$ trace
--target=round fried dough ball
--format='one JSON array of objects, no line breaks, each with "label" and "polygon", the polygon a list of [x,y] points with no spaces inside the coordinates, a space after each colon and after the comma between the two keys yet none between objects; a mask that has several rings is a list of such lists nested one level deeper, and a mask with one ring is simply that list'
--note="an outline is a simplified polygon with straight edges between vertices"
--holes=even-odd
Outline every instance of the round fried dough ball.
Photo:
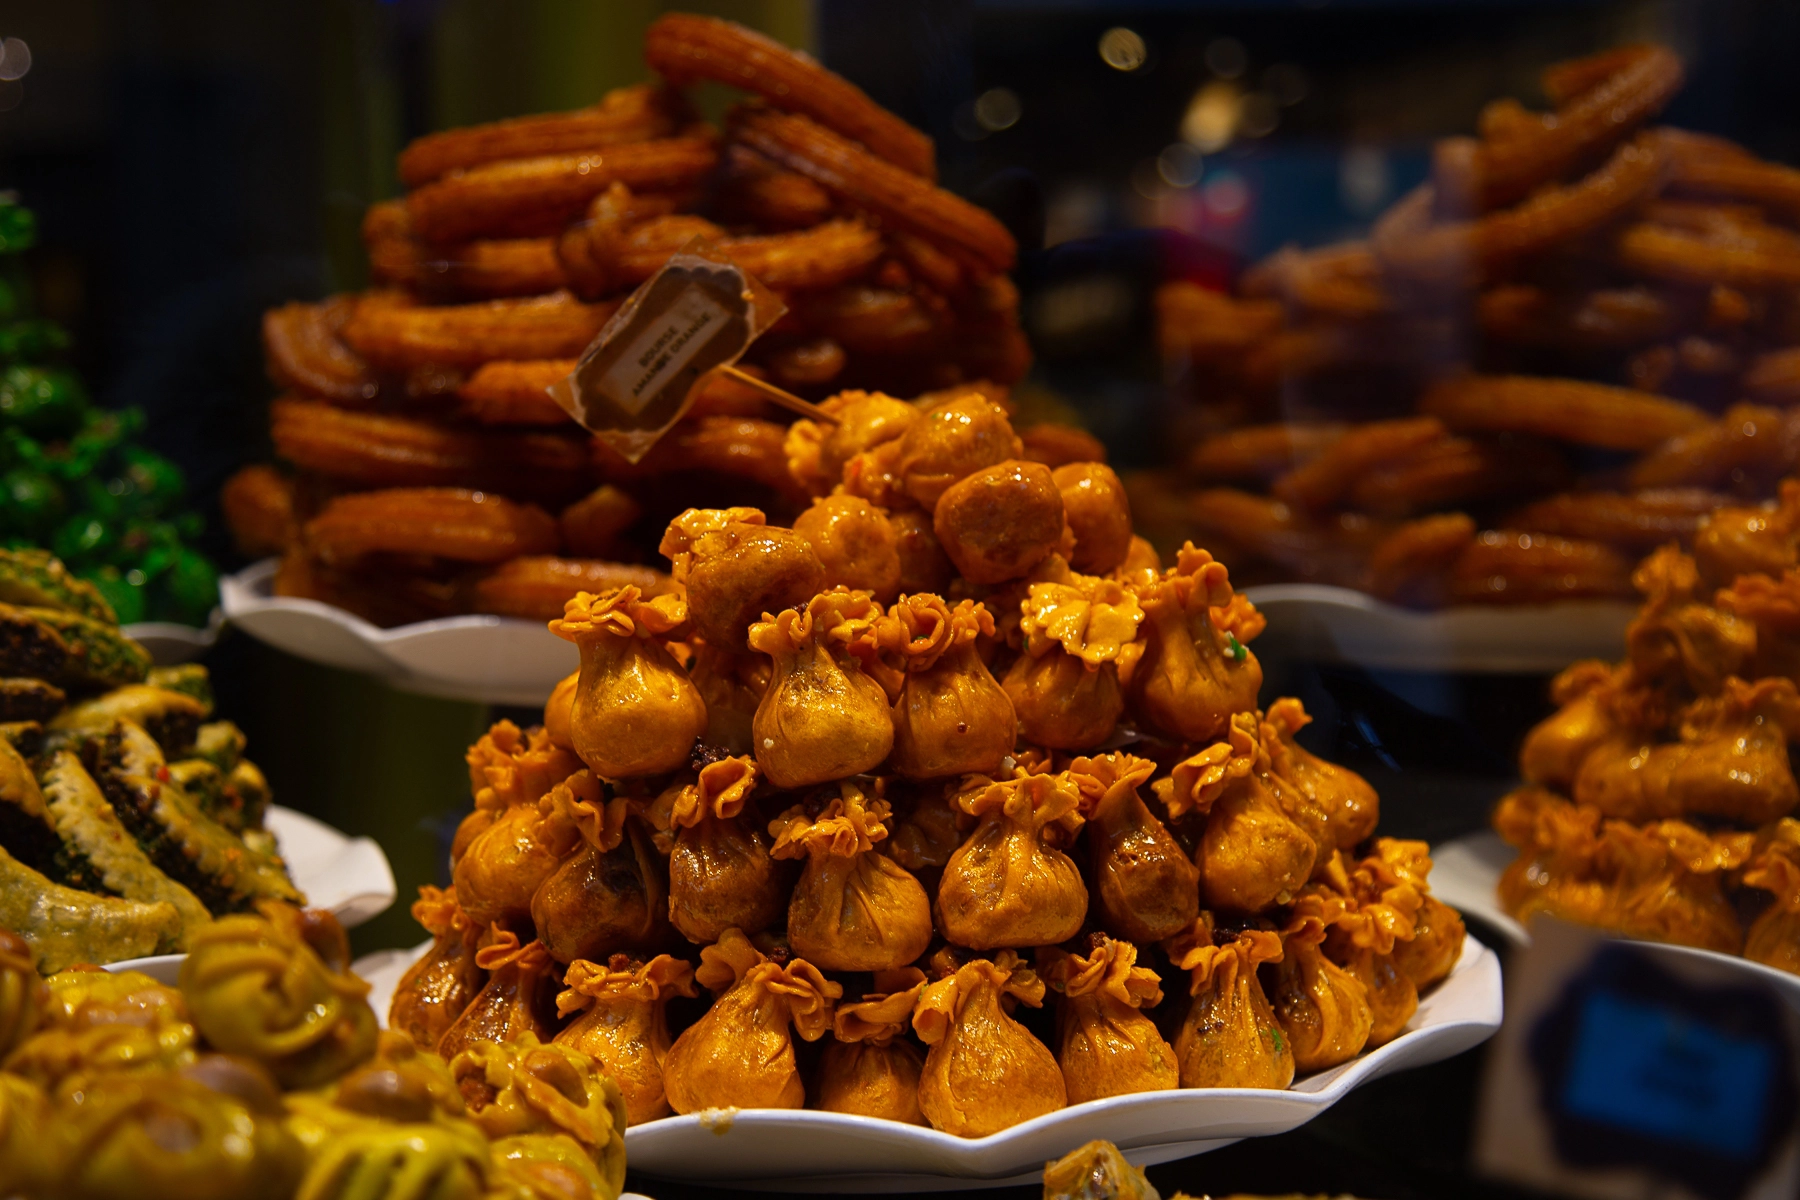
[{"label": "round fried dough ball", "polygon": [[688,569],[686,584],[690,623],[709,643],[726,649],[745,650],[749,626],[764,614],[801,604],[829,586],[824,568],[806,539],[791,529],[745,524],[732,524],[720,536],[705,542],[706,554],[697,553]]},{"label": "round fried dough ball", "polygon": [[901,570],[899,588],[900,594],[941,593],[950,585],[955,569],[935,534],[931,517],[915,509],[889,513],[887,520],[894,532]]},{"label": "round fried dough ball", "polygon": [[891,602],[898,594],[903,571],[894,530],[882,512],[866,500],[852,495],[831,495],[818,500],[795,520],[792,528],[810,544],[832,583],[869,591],[882,603]]},{"label": "round fried dough ball", "polygon": [[924,508],[933,510],[948,488],[971,473],[1021,455],[1022,445],[1003,410],[980,394],[970,393],[938,405],[909,427],[901,439],[897,472],[907,493]]},{"label": "round fried dough ball", "polygon": [[1090,574],[1106,574],[1126,559],[1133,534],[1129,502],[1122,482],[1111,468],[1100,462],[1075,462],[1054,468],[1052,476],[1061,495],[1066,517],[1076,540],[1071,566],[1078,571]]},{"label": "round fried dough ball", "polygon": [[878,392],[862,394],[845,394],[847,402],[837,414],[836,424],[829,427],[821,446],[820,465],[822,472],[835,483],[840,477],[845,463],[858,454],[901,436],[923,416],[912,404]]},{"label": "round fried dough ball", "polygon": [[974,584],[995,584],[1023,575],[1062,545],[1065,529],[1063,502],[1049,468],[1039,463],[1010,460],[976,471],[947,489],[936,506],[933,531],[962,576]]}]

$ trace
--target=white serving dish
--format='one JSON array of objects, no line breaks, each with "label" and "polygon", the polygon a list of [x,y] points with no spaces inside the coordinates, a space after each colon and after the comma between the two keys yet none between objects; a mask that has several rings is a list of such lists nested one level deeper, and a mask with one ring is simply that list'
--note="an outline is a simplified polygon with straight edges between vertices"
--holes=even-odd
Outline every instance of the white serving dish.
[{"label": "white serving dish", "polygon": [[[1504,911],[1496,894],[1500,876],[1518,853],[1493,831],[1479,831],[1440,845],[1432,851],[1431,893],[1464,914],[1477,918],[1497,930],[1513,945],[1521,948],[1531,945],[1529,929]],[[1800,1006],[1800,977],[1739,956],[1697,948],[1659,943],[1642,943],[1658,952],[1675,958],[1696,957],[1723,964],[1771,984],[1792,1002]]]},{"label": "white serving dish", "polygon": [[341,609],[317,601],[273,596],[272,586],[277,563],[269,558],[219,581],[225,618],[261,641],[312,662],[375,676],[397,689],[440,697],[504,705],[537,706],[544,704],[555,684],[578,667],[578,652],[573,645],[550,634],[544,623],[486,615],[466,615],[417,623],[384,630]]},{"label": "white serving dish", "polygon": [[1405,609],[1352,589],[1316,584],[1279,584],[1250,587],[1244,593],[1270,621],[1255,647],[1259,654],[1314,661],[1345,662],[1378,669],[1526,674],[1554,672],[1581,658],[1619,659],[1624,654],[1624,632],[1637,606],[1623,601],[1575,601],[1543,606],[1465,606],[1426,613]]},{"label": "white serving dish", "polygon": [[[789,1192],[885,1192],[979,1188],[1037,1182],[1046,1163],[1095,1138],[1113,1140],[1140,1167],[1190,1156],[1249,1137],[1281,1134],[1304,1124],[1366,1081],[1453,1056],[1484,1041],[1498,1029],[1503,1011],[1499,959],[1472,936],[1451,976],[1421,1000],[1419,1010],[1402,1036],[1339,1067],[1300,1079],[1290,1090],[1220,1089],[1162,1091],[1089,1102],[1043,1116],[983,1139],[962,1139],[939,1131],[868,1118],[806,1110],[715,1110],[653,1121],[626,1131],[627,1159],[634,1171],[671,1179]],[[352,968],[372,985],[370,1000],[383,1021],[395,986],[407,967],[430,947],[429,941],[411,950],[384,951],[361,959]]]},{"label": "white serving dish", "polygon": [[221,608],[216,607],[212,610],[207,626],[202,628],[167,622],[141,622],[122,626],[122,633],[146,648],[156,666],[174,666],[191,661],[215,645],[224,625],[225,617]]},{"label": "white serving dish", "polygon": [[[379,845],[368,837],[352,837],[307,815],[273,804],[264,823],[274,837],[294,883],[306,895],[309,906],[331,911],[345,928],[361,925],[387,909],[396,899],[397,888],[389,863]],[[107,964],[109,971],[138,970],[172,985],[185,954],[143,957]]]}]

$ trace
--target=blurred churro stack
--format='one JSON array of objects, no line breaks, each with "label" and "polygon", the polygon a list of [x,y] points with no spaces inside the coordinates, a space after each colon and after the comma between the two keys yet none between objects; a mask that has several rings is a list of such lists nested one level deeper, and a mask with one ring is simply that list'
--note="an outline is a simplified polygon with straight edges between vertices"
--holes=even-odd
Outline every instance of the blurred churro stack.
[{"label": "blurred churro stack", "polygon": [[1658,544],[1690,541],[1705,514],[1728,501],[1765,500],[1800,453],[1800,306],[1800,174],[1718,139],[1648,124],[1681,85],[1681,63],[1663,47],[1634,46],[1551,67],[1542,77],[1549,113],[1499,99],[1483,112],[1478,136],[1439,142],[1430,180],[1379,218],[1368,241],[1277,254],[1244,274],[1237,297],[1171,282],[1157,296],[1161,342],[1172,369],[1195,388],[1210,427],[1176,471],[1138,479],[1133,505],[1163,541],[1193,536],[1216,550],[1246,582],[1305,579],[1349,585],[1407,605],[1535,602],[1630,595],[1630,564]]},{"label": "blurred churro stack", "polygon": [[[632,583],[654,592],[667,580],[645,566],[669,517],[694,504],[748,504],[791,515],[809,501],[786,470],[786,422],[750,387],[723,381],[706,384],[692,411],[643,461],[631,465],[591,439],[548,395],[626,296],[696,236],[733,258],[781,298],[789,313],[749,351],[744,368],[810,399],[861,387],[903,396],[977,383],[996,396],[1025,372],[1031,357],[1018,323],[1011,236],[991,215],[936,186],[932,141],[811,60],[730,22],[672,13],[650,27],[644,52],[661,82],[616,90],[590,108],[432,134],[410,144],[398,160],[406,196],[372,206],[363,225],[375,288],[269,311],[263,329],[270,374],[283,393],[272,405],[272,437],[283,466],[250,466],[227,484],[223,505],[243,552],[282,555],[276,591],[331,602],[385,626],[468,610],[549,619],[571,594]],[[700,80],[726,82],[752,94],[721,131],[695,118],[679,88]]]}]

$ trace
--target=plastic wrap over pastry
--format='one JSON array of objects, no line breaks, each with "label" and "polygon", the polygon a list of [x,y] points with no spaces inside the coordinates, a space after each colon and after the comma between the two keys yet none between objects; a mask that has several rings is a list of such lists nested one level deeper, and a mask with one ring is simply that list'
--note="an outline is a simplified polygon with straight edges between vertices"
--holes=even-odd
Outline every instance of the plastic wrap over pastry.
[{"label": "plastic wrap over pastry", "polygon": [[839,1004],[834,1015],[834,1038],[825,1045],[818,1067],[815,1085],[815,1102],[820,1109],[922,1125],[926,1123],[919,1102],[919,1088],[924,1056],[906,1036],[927,980],[924,972],[914,966],[873,973],[872,990],[859,1000]]},{"label": "plastic wrap over pastry", "polygon": [[1741,873],[1742,884],[1771,894],[1771,900],[1747,931],[1743,951],[1744,957],[1800,975],[1800,820],[1785,818],[1759,831],[1751,857]]},{"label": "plastic wrap over pastry", "polygon": [[51,1108],[48,1096],[40,1085],[18,1075],[0,1072],[0,1192],[10,1196],[37,1195],[54,1181],[59,1163],[49,1136]]},{"label": "plastic wrap over pastry", "polygon": [[1291,1084],[1296,1069],[1293,1050],[1258,979],[1258,966],[1281,961],[1283,954],[1282,938],[1271,930],[1249,929],[1219,938],[1210,914],[1203,914],[1193,929],[1166,944],[1171,963],[1189,973],[1192,1003],[1174,1043],[1182,1087],[1236,1087],[1284,1089]]},{"label": "plastic wrap over pastry", "polygon": [[1065,775],[1038,774],[997,782],[977,779],[954,799],[961,811],[978,819],[976,826],[945,866],[936,897],[937,924],[947,941],[974,949],[1047,945],[1064,941],[1079,932],[1087,913],[1088,893],[1077,866],[1058,846],[1070,844],[1081,825],[1079,788]]},{"label": "plastic wrap over pastry", "polygon": [[450,1060],[450,1072],[468,1103],[471,1117],[491,1139],[530,1134],[564,1134],[579,1143],[617,1189],[622,1185],[625,1162],[623,1135],[628,1116],[619,1090],[589,1055],[565,1045],[542,1043],[528,1032],[507,1043],[484,1041],[469,1046]]},{"label": "plastic wrap over pastry", "polygon": [[528,1200],[616,1200],[623,1188],[623,1169],[615,1169],[610,1160],[597,1163],[576,1140],[566,1134],[536,1133],[499,1138],[491,1143],[490,1154],[494,1177],[501,1190],[510,1189]]},{"label": "plastic wrap over pastry", "polygon": [[1299,744],[1294,735],[1312,720],[1298,699],[1285,696],[1271,704],[1261,723],[1262,744],[1270,759],[1270,772],[1280,786],[1276,793],[1286,812],[1302,824],[1319,845],[1322,854],[1333,848],[1349,851],[1373,834],[1379,819],[1379,796],[1359,774],[1312,754]]},{"label": "plastic wrap over pastry", "polygon": [[1219,737],[1233,714],[1254,708],[1262,681],[1261,666],[1246,644],[1263,629],[1265,621],[1248,601],[1232,590],[1226,567],[1190,543],[1179,551],[1176,566],[1141,591],[1145,622],[1145,648],[1131,684],[1138,715],[1167,734],[1193,742]]},{"label": "plastic wrap over pastry", "polygon": [[1114,1143],[1096,1139],[1045,1165],[1044,1173],[1044,1200],[1158,1200],[1160,1195],[1141,1169],[1134,1168]]},{"label": "plastic wrap over pastry", "polygon": [[307,1145],[309,1160],[295,1200],[360,1200],[362,1196],[396,1197],[407,1196],[482,1196],[492,1183],[491,1154],[486,1137],[471,1122],[435,1123],[349,1119],[324,1110],[307,1099],[291,1122]]},{"label": "plastic wrap over pastry", "polygon": [[1138,634],[1146,616],[1133,591],[1113,580],[1054,570],[1061,560],[1049,560],[1055,580],[1031,582],[1021,606],[1019,629],[1024,638],[1024,653],[1010,666],[1002,685],[1012,702],[1023,740],[1053,749],[1086,750],[1110,738],[1126,705],[1122,679],[1135,669],[1145,648]]},{"label": "plastic wrap over pastry", "polygon": [[15,1047],[6,1061],[6,1071],[30,1080],[49,1092],[79,1085],[85,1079],[108,1073],[180,1069],[194,1062],[199,1040],[182,994],[138,972],[109,973],[93,967],[77,967],[60,972],[46,980],[47,995],[39,1028]]},{"label": "plastic wrap over pastry", "polygon": [[1141,798],[1139,790],[1157,770],[1153,761],[1118,752],[1074,759],[1068,765],[1068,776],[1081,791],[1088,851],[1090,883],[1104,927],[1140,944],[1162,941],[1192,927],[1199,910],[1199,870]]},{"label": "plastic wrap over pastry", "polygon": [[672,1042],[667,1019],[667,1004],[675,997],[696,995],[691,964],[660,954],[646,962],[623,954],[611,956],[604,965],[583,959],[571,963],[564,977],[565,990],[556,997],[559,1016],[574,1018],[555,1038],[555,1044],[572,1047],[591,1056],[602,1071],[618,1085],[630,1124],[637,1124],[670,1114],[665,1093],[663,1067]]},{"label": "plastic wrap over pastry", "polygon": [[916,594],[903,597],[888,613],[904,678],[892,709],[895,738],[889,764],[898,774],[917,779],[949,778],[965,774],[995,774],[1015,746],[1018,725],[1011,701],[978,655],[977,638],[994,636],[994,619],[982,605],[965,599],[952,608],[937,594]]},{"label": "plastic wrap over pastry", "polygon": [[1301,1071],[1321,1070],[1349,1060],[1364,1049],[1372,1027],[1373,1013],[1366,990],[1361,982],[1325,957],[1321,947],[1328,928],[1338,913],[1339,900],[1310,890],[1299,897],[1282,935],[1284,956],[1277,966],[1269,1001],[1292,1047],[1296,1068]]},{"label": "plastic wrap over pastry", "polygon": [[581,675],[571,712],[571,734],[576,752],[596,774],[611,780],[670,772],[685,763],[694,743],[707,729],[706,707],[697,688],[658,639],[684,624],[687,604],[676,594],[644,599],[638,587],[627,585],[597,596],[583,592],[567,602],[564,618],[550,623],[551,632],[577,645],[581,652]]},{"label": "plastic wrap over pastry", "polygon": [[394,989],[387,1022],[389,1028],[405,1034],[422,1050],[432,1050],[453,1021],[467,1008],[486,982],[485,972],[475,963],[479,931],[457,904],[454,888],[445,891],[425,884],[411,910],[414,918],[433,936],[433,944],[425,956],[410,966]]},{"label": "plastic wrap over pastry", "polygon": [[1137,946],[1098,933],[1091,936],[1085,955],[1049,947],[1038,950],[1039,975],[1060,998],[1057,1009],[1058,1057],[1070,1104],[1138,1092],[1174,1088],[1180,1083],[1176,1053],[1143,1010],[1160,1004],[1163,994],[1157,973],[1137,964]]},{"label": "plastic wrap over pastry", "polygon": [[834,784],[835,797],[799,803],[771,821],[772,854],[776,859],[803,858],[805,864],[789,900],[786,937],[795,954],[826,970],[877,972],[902,967],[922,956],[933,936],[930,902],[918,880],[893,859],[877,852],[877,845],[887,838],[891,808],[878,789],[871,797],[859,781],[847,779]]},{"label": "plastic wrap over pastry", "polygon": [[919,1100],[922,1113],[934,1128],[962,1137],[983,1137],[1066,1106],[1067,1098],[1061,1070],[1050,1050],[1008,1013],[1017,1000],[1036,1008],[1043,1003],[1045,983],[1009,949],[992,958],[958,963],[949,951],[941,952],[944,962],[933,962],[941,977],[925,988],[913,1017],[913,1029],[929,1047],[920,1081]]},{"label": "plastic wrap over pastry", "polygon": [[285,1127],[279,1108],[266,1109],[195,1080],[176,1076],[117,1074],[100,1077],[73,1091],[57,1106],[53,1150],[62,1167],[53,1194],[99,1200],[188,1200],[196,1195],[231,1200],[291,1194],[305,1165],[302,1146]]},{"label": "plastic wrap over pastry", "polygon": [[1787,815],[1800,799],[1787,752],[1789,738],[1800,736],[1800,695],[1791,679],[1769,678],[1751,683],[1729,676],[1716,693],[1693,702],[1680,714],[1679,741],[1654,746],[1627,734],[1614,735],[1587,753],[1574,780],[1573,798],[1610,816],[1637,822],[1694,815],[1757,826]]},{"label": "plastic wrap over pastry", "polygon": [[1207,813],[1197,859],[1201,869],[1202,893],[1209,907],[1253,913],[1290,900],[1311,875],[1318,852],[1317,843],[1283,810],[1268,785],[1269,764],[1260,740],[1260,724],[1254,711],[1233,716],[1227,738],[1176,765],[1167,788],[1157,788],[1173,818],[1195,811]]},{"label": "plastic wrap over pastry", "polygon": [[711,645],[725,650],[744,650],[748,629],[762,614],[804,604],[828,585],[825,571],[807,541],[790,529],[770,528],[762,511],[753,508],[689,509],[670,523],[658,550],[671,561],[673,578],[686,595],[690,625]]},{"label": "plastic wrap over pastry", "polygon": [[884,614],[867,593],[838,588],[815,595],[802,609],[787,609],[753,625],[748,644],[771,659],[774,671],[752,724],[756,758],[767,780],[780,789],[800,788],[870,771],[887,758],[895,738],[885,690],[864,671],[860,661],[877,653]]},{"label": "plastic wrap over pastry", "polygon": [[579,958],[603,959],[616,952],[650,952],[668,940],[666,866],[651,847],[649,834],[626,797],[612,793],[591,772],[582,771],[556,787],[546,801],[579,835],[579,842],[532,894],[529,913],[540,940],[556,961],[567,963]]},{"label": "plastic wrap over pastry", "polygon": [[715,942],[731,927],[752,935],[782,920],[788,899],[787,873],[770,856],[770,843],[752,799],[759,769],[751,758],[738,755],[707,764],[692,779],[671,784],[651,810],[651,819],[659,828],[659,845],[668,843],[669,916],[676,929],[696,945]]},{"label": "plastic wrap over pastry", "polygon": [[497,922],[529,919],[533,896],[579,842],[581,835],[565,811],[557,809],[548,793],[537,800],[506,807],[492,823],[469,842],[453,868],[453,879],[459,905],[476,926],[485,928]]},{"label": "plastic wrap over pastry", "polygon": [[544,1041],[555,1033],[553,988],[556,963],[540,940],[521,944],[519,936],[510,930],[490,926],[477,953],[477,965],[489,974],[483,988],[440,1038],[435,1052],[448,1060],[464,1049],[483,1041],[509,1042],[529,1034]]},{"label": "plastic wrap over pastry", "polygon": [[806,1094],[796,1063],[792,1034],[814,1042],[830,1030],[835,1003],[843,989],[803,959],[765,956],[740,931],[728,929],[717,944],[704,948],[696,979],[718,996],[703,1017],[679,1036],[664,1062],[665,1088],[673,1110],[684,1114],[715,1107],[803,1108]]},{"label": "plastic wrap over pastry", "polygon": [[[375,1046],[377,1020],[367,1001],[368,985],[348,972],[348,948],[342,930],[328,913],[303,914],[284,906],[266,904],[263,915],[229,916],[196,933],[181,971],[181,988],[192,1010],[195,1025],[216,1050],[261,1061],[284,1086],[303,1089],[331,1079],[370,1056]],[[328,962],[315,947],[324,939],[333,961]]]}]

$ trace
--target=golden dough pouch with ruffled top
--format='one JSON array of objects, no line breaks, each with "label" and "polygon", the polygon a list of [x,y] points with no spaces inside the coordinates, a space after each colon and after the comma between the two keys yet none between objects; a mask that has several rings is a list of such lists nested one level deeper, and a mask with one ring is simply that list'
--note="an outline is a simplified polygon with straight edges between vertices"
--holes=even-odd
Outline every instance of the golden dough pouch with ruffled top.
[{"label": "golden dough pouch with ruffled top", "polygon": [[814,1042],[830,1030],[835,1002],[843,994],[841,985],[824,977],[815,966],[797,957],[780,963],[762,954],[739,930],[727,930],[716,945],[705,947],[695,978],[718,997],[704,1015],[678,1037],[664,1062],[666,1096],[676,1112],[686,1114],[706,1108],[803,1108],[805,1092],[794,1052],[793,1033]]},{"label": "golden dough pouch with ruffled top", "polygon": [[923,594],[906,596],[889,610],[890,628],[905,676],[892,709],[895,738],[889,764],[895,772],[914,779],[935,779],[975,773],[994,774],[1014,747],[1018,725],[1011,701],[980,658],[976,641],[995,634],[993,616],[980,604],[965,599],[952,608],[939,596]]},{"label": "golden dough pouch with ruffled top", "polygon": [[748,935],[758,933],[782,919],[787,903],[788,871],[773,859],[752,794],[759,774],[756,763],[745,755],[706,764],[691,781],[671,784],[652,811],[653,820],[675,832],[658,834],[668,844],[669,916],[676,929],[691,942],[702,945],[717,941],[727,929],[736,928]]},{"label": "golden dough pouch with ruffled top", "polygon": [[1067,772],[1082,794],[1091,885],[1104,926],[1140,944],[1162,941],[1191,927],[1199,911],[1199,869],[1144,802],[1138,791],[1156,770],[1155,762],[1119,752],[1090,757],[1072,759]]},{"label": "golden dough pouch with ruffled top", "polygon": [[1137,946],[1096,933],[1090,937],[1085,955],[1056,948],[1042,948],[1038,954],[1039,973],[1059,998],[1057,1012],[1059,1037],[1058,1057],[1070,1104],[1138,1092],[1174,1088],[1180,1083],[1177,1055],[1143,1010],[1159,1005],[1163,994],[1157,974],[1137,964]]},{"label": "golden dough pouch with ruffled top", "polygon": [[412,908],[412,916],[434,936],[431,949],[408,969],[394,989],[388,1015],[388,1027],[409,1036],[420,1049],[433,1050],[444,1032],[481,990],[487,975],[475,962],[478,930],[457,904],[454,888],[445,891],[425,884]]},{"label": "golden dough pouch with ruffled top", "polygon": [[528,1033],[543,1040],[553,1036],[555,1011],[552,994],[556,964],[545,945],[535,940],[522,944],[517,933],[497,927],[489,927],[477,952],[477,965],[489,973],[486,984],[440,1038],[435,1050],[441,1058],[452,1058],[462,1050],[482,1041],[510,1041]]},{"label": "golden dough pouch with ruffled top", "polygon": [[1189,973],[1192,1002],[1174,1043],[1182,1087],[1235,1087],[1284,1089],[1292,1083],[1296,1067],[1292,1046],[1274,1013],[1257,975],[1260,964],[1280,961],[1284,953],[1280,936],[1272,931],[1251,929],[1217,939],[1211,914],[1203,914],[1192,930],[1165,944],[1172,964]]},{"label": "golden dough pouch with ruffled top", "polygon": [[1372,1029],[1374,1016],[1364,984],[1325,957],[1321,947],[1329,924],[1336,916],[1339,901],[1310,891],[1300,897],[1282,934],[1283,957],[1275,966],[1270,1003],[1291,1044],[1296,1068],[1301,1071],[1321,1070],[1348,1060],[1363,1050]]},{"label": "golden dough pouch with ruffled top", "polygon": [[793,952],[823,969],[843,971],[878,971],[904,967],[924,953],[933,935],[930,901],[918,880],[896,861],[877,852],[877,845],[888,837],[889,804],[877,793],[871,798],[857,781],[843,779],[832,788],[837,794],[819,805],[816,800],[792,807],[769,823],[775,841],[770,853],[777,858],[803,857],[806,862],[788,905],[787,938]]},{"label": "golden dough pouch with ruffled top", "polygon": [[926,1124],[919,1102],[919,1088],[924,1056],[906,1036],[926,981],[924,972],[913,966],[873,973],[872,990],[859,1000],[839,1004],[834,1015],[833,1037],[821,1054],[814,1087],[815,1101],[820,1110],[880,1118],[918,1125]]},{"label": "golden dough pouch with ruffled top", "polygon": [[631,811],[631,803],[624,795],[608,795],[605,785],[590,772],[582,771],[556,787],[545,801],[579,835],[567,855],[534,891],[530,904],[530,918],[544,946],[557,961],[567,963],[579,958],[603,958],[620,951],[648,952],[658,948],[668,937],[666,865],[653,851],[642,820]]},{"label": "golden dough pouch with ruffled top", "polygon": [[571,713],[571,736],[576,752],[598,776],[613,779],[659,774],[680,767],[707,726],[704,700],[684,670],[674,660],[659,639],[682,626],[687,618],[687,602],[676,594],[644,599],[636,586],[626,585],[597,596],[582,592],[567,602],[564,618],[550,623],[550,631],[580,647],[582,665]]},{"label": "golden dough pouch with ruffled top", "polygon": [[1055,944],[1077,934],[1087,915],[1088,893],[1077,866],[1057,845],[1070,843],[1081,825],[1079,789],[1064,775],[1029,775],[1001,782],[975,780],[976,786],[956,796],[958,808],[977,819],[977,825],[946,865],[937,891],[936,912],[939,929],[950,943],[975,949]]},{"label": "golden dough pouch with ruffled top", "polygon": [[913,1029],[929,1047],[921,1077],[919,1096],[921,1111],[933,1127],[960,1137],[982,1137],[1066,1106],[1067,1096],[1061,1070],[1049,1049],[1008,1014],[1014,1001],[1040,1007],[1044,996],[1044,983],[1008,949],[989,959],[962,961],[947,951],[933,957],[937,979],[925,988],[913,1017]]},{"label": "golden dough pouch with ruffled top", "polygon": [[1165,733],[1191,742],[1220,737],[1233,714],[1255,709],[1262,680],[1261,666],[1247,644],[1266,624],[1251,604],[1231,588],[1226,567],[1189,543],[1178,554],[1177,565],[1140,590],[1146,620],[1145,651],[1132,680],[1132,699],[1141,718]]},{"label": "golden dough pouch with ruffled top", "polygon": [[1134,670],[1145,646],[1138,636],[1145,617],[1134,590],[1114,580],[1071,573],[1061,558],[1053,555],[1031,578],[1019,610],[1024,651],[1007,672],[1002,684],[1016,712],[1023,740],[1046,748],[1075,751],[1094,748],[1111,736],[1126,707],[1121,675]]},{"label": "golden dough pouch with ruffled top", "polygon": [[661,954],[646,962],[622,954],[612,956],[604,965],[582,959],[571,963],[564,977],[565,990],[557,996],[558,1016],[574,1018],[554,1037],[555,1044],[572,1047],[591,1056],[620,1089],[630,1124],[639,1124],[669,1114],[662,1067],[672,1044],[666,1008],[675,996],[694,997],[693,970],[689,963]]},{"label": "golden dough pouch with ruffled top", "polygon": [[755,756],[766,778],[776,787],[793,790],[872,770],[888,757],[895,737],[886,691],[863,670],[860,659],[873,657],[879,651],[880,627],[886,615],[867,593],[839,588],[818,594],[803,607],[769,615],[750,629],[750,648],[769,657],[774,669],[752,724]]}]

